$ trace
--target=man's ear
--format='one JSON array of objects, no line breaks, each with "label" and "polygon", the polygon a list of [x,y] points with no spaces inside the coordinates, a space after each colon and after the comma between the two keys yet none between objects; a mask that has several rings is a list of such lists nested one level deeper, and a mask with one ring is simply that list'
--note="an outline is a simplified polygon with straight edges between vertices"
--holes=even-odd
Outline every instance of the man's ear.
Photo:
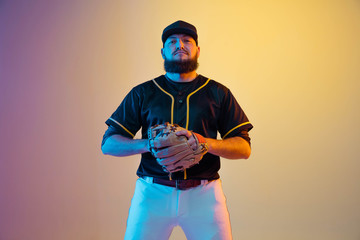
[{"label": "man's ear", "polygon": [[198,45],[197,49],[198,47],[197,56],[198,58],[200,55],[200,47]]},{"label": "man's ear", "polygon": [[162,47],[161,52],[162,58],[165,59],[164,52],[163,48]]}]

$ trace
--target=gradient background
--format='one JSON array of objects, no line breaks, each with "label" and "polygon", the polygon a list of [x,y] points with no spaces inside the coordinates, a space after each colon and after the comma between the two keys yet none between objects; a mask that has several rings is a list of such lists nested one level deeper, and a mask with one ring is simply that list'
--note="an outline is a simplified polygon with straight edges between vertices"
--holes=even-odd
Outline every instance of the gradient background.
[{"label": "gradient background", "polygon": [[[134,187],[139,156],[120,158],[105,156],[100,152],[100,143],[106,127],[104,123],[132,87],[163,73],[160,36],[164,27],[179,19],[191,22],[198,28],[201,51],[199,72],[224,84],[231,89],[255,127],[251,132],[253,153],[249,160],[232,161],[223,159],[221,174],[231,216],[234,239],[257,240],[360,240],[360,234],[360,110],[360,0],[301,1],[261,0],[219,1],[109,0],[0,1],[0,137],[0,240],[114,240],[123,238],[128,210]],[[181,230],[177,227],[170,239],[186,239]]]}]

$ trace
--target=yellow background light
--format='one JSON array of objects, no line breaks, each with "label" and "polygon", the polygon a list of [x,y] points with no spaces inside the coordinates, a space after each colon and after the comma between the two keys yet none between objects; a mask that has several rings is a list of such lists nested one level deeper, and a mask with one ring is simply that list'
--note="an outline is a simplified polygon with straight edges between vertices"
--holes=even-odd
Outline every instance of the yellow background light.
[{"label": "yellow background light", "polygon": [[[231,217],[234,239],[255,240],[358,240],[360,236],[360,156],[359,152],[360,132],[360,70],[360,2],[355,0],[305,1],[258,0],[254,1],[166,1],[162,0],[102,1],[30,1],[21,0],[0,2],[0,207],[0,239],[55,240],[78,240],[123,239],[127,215],[134,188],[140,156],[118,158],[101,155],[100,144],[106,127],[105,122],[132,87],[164,73],[161,54],[161,31],[169,24],[180,19],[194,24],[198,30],[201,51],[199,73],[222,83],[230,88],[254,126],[250,134],[252,141],[252,155],[248,161],[222,159],[221,175]],[[184,239],[184,234],[177,227],[170,239]]]}]

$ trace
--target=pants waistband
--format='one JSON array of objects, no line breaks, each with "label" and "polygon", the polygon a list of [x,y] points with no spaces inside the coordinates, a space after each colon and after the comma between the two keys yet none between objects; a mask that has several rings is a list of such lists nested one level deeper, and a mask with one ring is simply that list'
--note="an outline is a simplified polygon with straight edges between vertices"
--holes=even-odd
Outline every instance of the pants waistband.
[{"label": "pants waistband", "polygon": [[171,187],[173,187],[179,190],[185,190],[196,187],[200,185],[204,185],[208,183],[210,181],[206,180],[191,179],[181,180],[171,180],[156,178],[144,176],[142,177],[146,182],[151,183],[153,183]]}]

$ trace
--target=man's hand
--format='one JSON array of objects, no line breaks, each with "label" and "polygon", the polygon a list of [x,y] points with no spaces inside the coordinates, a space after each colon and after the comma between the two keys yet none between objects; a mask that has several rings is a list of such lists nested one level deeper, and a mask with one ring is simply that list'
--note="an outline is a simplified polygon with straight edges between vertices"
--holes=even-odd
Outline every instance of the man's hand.
[{"label": "man's hand", "polygon": [[158,163],[162,166],[165,171],[170,173],[182,171],[195,165],[198,164],[208,149],[205,139],[200,135],[187,130],[175,124],[164,123],[160,125],[155,125],[148,130],[149,142],[149,147],[151,152],[156,159]]},{"label": "man's hand", "polygon": [[183,130],[181,130],[175,133],[178,136],[185,136],[188,140],[188,142],[192,149],[195,150],[197,146],[197,143],[193,133],[192,132],[185,129]]}]

